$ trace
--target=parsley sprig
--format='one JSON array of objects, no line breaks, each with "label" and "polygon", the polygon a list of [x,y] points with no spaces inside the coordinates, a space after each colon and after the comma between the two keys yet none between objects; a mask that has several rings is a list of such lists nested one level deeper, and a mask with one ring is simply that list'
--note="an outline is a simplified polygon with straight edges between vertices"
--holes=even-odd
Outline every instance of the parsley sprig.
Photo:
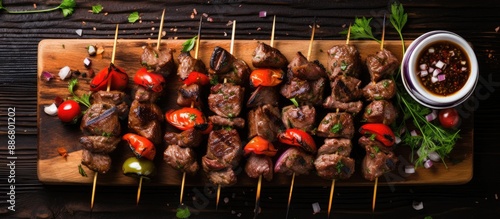
[{"label": "parsley sprig", "polygon": [[402,43],[402,47],[403,55],[405,52],[405,48],[404,39],[402,34],[402,30],[405,25],[407,21],[407,17],[408,17],[407,13],[404,13],[404,9],[402,4],[396,2],[391,5],[391,10],[390,21],[391,23],[398,33],[400,37]]},{"label": "parsley sprig", "polygon": [[[351,27],[351,31],[350,36],[351,39],[371,39],[376,41],[380,43],[380,42],[381,41],[374,37],[370,24],[372,18],[368,18],[368,19],[364,17],[360,18],[356,17],[354,23]],[[342,34],[347,35],[348,31],[349,30],[345,30],[339,33]]]},{"label": "parsley sprig", "polygon": [[9,10],[3,6],[2,5],[2,1],[0,0],[0,9],[4,9],[7,13],[16,14],[36,13],[48,12],[58,10],[60,9],[62,12],[64,17],[66,17],[72,14],[73,13],[76,6],[76,4],[75,0],[62,0],[61,5],[60,3],[57,7],[45,9],[32,10],[14,11]]},{"label": "parsley sprig", "polygon": [[92,106],[91,105],[90,100],[90,94],[84,94],[80,97],[74,93],[74,89],[75,87],[78,83],[78,79],[74,78],[75,79],[70,80],[68,87],[69,92],[73,95],[72,99],[88,107]]}]

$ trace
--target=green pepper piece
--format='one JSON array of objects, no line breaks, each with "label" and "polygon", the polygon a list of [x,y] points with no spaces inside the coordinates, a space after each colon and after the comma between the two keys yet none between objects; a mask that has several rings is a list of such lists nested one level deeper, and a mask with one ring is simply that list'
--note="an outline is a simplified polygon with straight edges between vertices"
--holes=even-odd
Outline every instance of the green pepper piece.
[{"label": "green pepper piece", "polygon": [[155,168],[154,163],[150,160],[142,158],[132,157],[130,157],[123,163],[122,168],[123,174],[128,175],[126,176],[139,177],[137,178],[143,177],[149,179],[148,175],[149,176],[155,173]]}]

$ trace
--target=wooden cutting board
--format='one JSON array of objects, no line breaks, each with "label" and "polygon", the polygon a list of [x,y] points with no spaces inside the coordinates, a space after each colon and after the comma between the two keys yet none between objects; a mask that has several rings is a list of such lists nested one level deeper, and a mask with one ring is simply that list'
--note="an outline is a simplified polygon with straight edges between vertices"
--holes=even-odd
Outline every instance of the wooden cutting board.
[{"label": "wooden cutting board", "polygon": [[[84,58],[89,57],[92,61],[92,69],[96,72],[109,65],[113,44],[113,40],[89,39],[64,40],[54,39],[40,41],[38,52],[38,153],[38,176],[41,183],[54,184],[91,184],[94,173],[82,165],[89,177],[82,177],[77,170],[81,160],[81,148],[78,141],[81,133],[77,125],[66,125],[60,122],[57,117],[49,116],[43,112],[44,106],[51,104],[56,96],[65,97],[70,96],[67,89],[68,81],[61,81],[58,76],[49,82],[40,80],[41,72],[46,71],[57,74],[62,67],[68,66],[73,70],[78,70],[82,73],[79,77],[78,95],[88,91],[89,78],[85,78],[81,75],[90,71],[83,66]],[[396,170],[379,179],[379,185],[449,184],[460,184],[468,182],[472,178],[473,154],[473,116],[464,119],[461,128],[461,138],[447,161],[448,169],[441,163],[436,163],[432,169],[419,168],[415,174],[409,175],[404,173],[404,165],[408,163],[411,156],[410,149],[405,146],[398,147],[395,151],[399,156],[400,162]],[[131,79],[140,66],[140,56],[142,52],[142,47],[149,43],[155,45],[155,40],[118,40],[115,64],[126,69]],[[97,183],[103,185],[138,185],[138,180],[122,174],[121,167],[124,160],[132,155],[129,148],[122,142],[115,151],[111,154],[113,162],[111,170],[107,173],[99,175]],[[167,165],[162,161],[162,153],[165,149],[165,145],[158,145],[155,163],[157,170],[156,174],[147,185],[180,185],[182,174]],[[284,41],[278,40],[273,43],[290,61],[298,50],[307,56],[309,40],[293,40]],[[360,147],[355,144],[353,156],[357,161],[355,174],[348,180],[336,182],[340,186],[372,186],[373,182],[366,181],[361,175],[360,164],[363,156]],[[253,40],[237,40],[234,45],[234,55],[244,60],[251,66],[251,59],[254,49],[259,41]],[[200,44],[200,52],[198,57],[202,59],[207,66],[213,49],[217,46],[230,50],[230,40],[202,40]],[[311,58],[319,60],[321,64],[326,64],[327,56],[326,51],[335,45],[345,44],[345,41],[322,41],[318,40],[313,42]],[[176,76],[172,75],[168,81],[168,96],[162,99],[159,104],[163,111],[169,109],[176,108],[177,88],[180,84]],[[297,176],[295,186],[329,186],[332,182],[322,179],[312,173],[308,176]],[[357,46],[364,61],[366,56],[379,50],[380,45],[373,41],[354,41],[349,42]],[[238,177],[237,186],[255,186],[258,180],[247,177],[242,166],[237,169]],[[263,182],[264,186],[289,186],[291,177],[275,173],[275,178],[270,182]],[[207,185],[208,181],[201,171],[197,175],[187,177],[186,185]],[[184,40],[163,40],[162,45],[176,50],[175,57],[179,55]],[[386,41],[384,46],[401,59],[401,45],[399,41]],[[90,58],[85,48],[89,45],[104,46],[104,53]],[[64,147],[68,152],[69,156],[65,159],[58,154],[57,147]],[[204,155],[206,147],[202,145],[197,151],[199,157]],[[166,130],[174,131],[172,127],[164,125]],[[352,142],[358,142],[356,137]]]}]

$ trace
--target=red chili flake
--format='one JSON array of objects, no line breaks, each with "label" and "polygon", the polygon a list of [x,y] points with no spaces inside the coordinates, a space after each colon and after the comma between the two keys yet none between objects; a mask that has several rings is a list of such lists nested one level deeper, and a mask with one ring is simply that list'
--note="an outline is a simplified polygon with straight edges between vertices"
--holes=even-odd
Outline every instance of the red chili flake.
[{"label": "red chili flake", "polygon": [[67,159],[68,154],[66,149],[63,147],[58,147],[57,150],[60,155],[61,156],[66,159]]},{"label": "red chili flake", "polygon": [[64,102],[64,99],[59,96],[56,96],[54,99],[54,103],[55,103],[57,107],[60,107],[58,106]]}]

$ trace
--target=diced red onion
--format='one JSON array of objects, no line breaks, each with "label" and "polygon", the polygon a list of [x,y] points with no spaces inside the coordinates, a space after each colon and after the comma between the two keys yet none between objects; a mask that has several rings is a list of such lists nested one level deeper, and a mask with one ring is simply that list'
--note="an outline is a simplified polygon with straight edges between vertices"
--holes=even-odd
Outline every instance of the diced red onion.
[{"label": "diced red onion", "polygon": [[445,74],[440,74],[437,76],[439,82],[440,81],[444,81],[446,77],[445,78]]},{"label": "diced red onion", "polygon": [[415,172],[415,167],[412,165],[406,165],[405,168],[405,173],[410,174],[416,173]]},{"label": "diced red onion", "polygon": [[432,47],[431,46],[428,50],[429,53],[434,53],[435,51],[436,50]]},{"label": "diced red onion", "polygon": [[401,138],[397,136],[395,136],[395,143],[398,144],[401,142]]},{"label": "diced red onion", "polygon": [[85,67],[88,68],[89,68],[91,64],[91,60],[89,58],[85,58],[83,61]]},{"label": "diced red onion", "polygon": [[434,110],[429,114],[425,116],[427,117],[425,117],[427,121],[430,121],[428,122],[432,121],[437,118],[437,112],[438,111]]},{"label": "diced red onion", "polygon": [[465,61],[461,61],[461,65],[466,65],[467,62]]},{"label": "diced red onion", "polygon": [[421,64],[420,66],[420,70],[427,70],[427,66],[428,68],[427,64],[423,63],[425,64]]},{"label": "diced red onion", "polygon": [[412,205],[412,207],[416,210],[422,210],[424,208],[423,203],[424,202],[420,202],[414,201]]},{"label": "diced red onion", "polygon": [[70,77],[71,75],[71,70],[69,66],[63,66],[65,67],[61,68],[58,74],[61,79],[62,80],[63,80]]},{"label": "diced red onion", "polygon": [[433,72],[435,69],[436,68],[430,67],[429,67],[428,71],[431,72]]},{"label": "diced red onion", "polygon": [[428,71],[427,70],[424,70],[420,71],[420,76],[423,77],[427,76],[428,75]]},{"label": "diced red onion", "polygon": [[446,64],[440,60],[435,64],[435,67],[442,69],[444,68]]},{"label": "diced red onion", "polygon": [[431,82],[434,83],[438,82],[438,78],[433,76],[432,78],[431,76]]},{"label": "diced red onion", "polygon": [[54,102],[53,104],[44,107],[44,112],[49,115],[52,116],[53,116],[57,115],[58,109],[58,108]]},{"label": "diced red onion", "polygon": [[259,17],[262,18],[267,17],[267,11],[260,11],[259,13]]},{"label": "diced red onion", "polygon": [[463,72],[467,71],[467,67],[462,67],[461,70]]},{"label": "diced red onion", "polygon": [[429,153],[428,154],[428,158],[433,161],[435,162],[439,162],[441,159],[440,155],[437,152],[433,151]]},{"label": "diced red onion", "polygon": [[46,81],[48,82],[49,81],[53,78],[54,78],[54,75],[52,73],[45,71],[43,71],[41,75],[41,78]]},{"label": "diced red onion", "polygon": [[410,133],[411,136],[418,136],[417,132],[414,130],[413,129]]},{"label": "diced red onion", "polygon": [[313,212],[313,214],[319,213],[321,210],[320,206],[318,202],[316,202],[312,204]]},{"label": "diced red onion", "polygon": [[433,161],[431,160],[426,160],[424,163],[424,167],[427,169],[431,168],[433,165]]},{"label": "diced red onion", "polygon": [[455,56],[455,54],[453,50],[449,51],[450,56]]},{"label": "diced red onion", "polygon": [[436,69],[431,73],[433,73],[433,77],[435,77],[439,75],[442,71],[441,69]]}]

